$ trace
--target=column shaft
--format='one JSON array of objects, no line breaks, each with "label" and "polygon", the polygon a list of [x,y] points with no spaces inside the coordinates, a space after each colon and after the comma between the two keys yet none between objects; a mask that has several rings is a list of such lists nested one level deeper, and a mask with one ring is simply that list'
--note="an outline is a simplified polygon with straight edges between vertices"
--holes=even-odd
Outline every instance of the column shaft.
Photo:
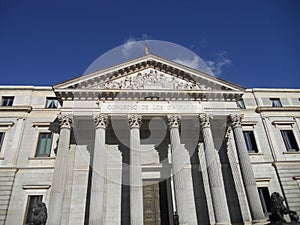
[{"label": "column shaft", "polygon": [[265,218],[260,201],[255,179],[254,173],[252,169],[251,162],[248,153],[241,125],[242,116],[236,115],[230,115],[231,120],[232,122],[233,132],[236,144],[238,156],[244,184],[248,201],[249,206],[253,222],[254,221],[266,220]]},{"label": "column shaft", "polygon": [[72,120],[70,116],[66,115],[61,115],[59,118],[61,122],[61,127],[59,140],[56,158],[54,171],[52,183],[51,188],[51,193],[50,197],[49,208],[48,225],[56,225],[61,224],[61,214],[63,210],[63,204],[65,185],[67,170],[67,166],[68,160],[67,160],[70,141],[71,128]]},{"label": "column shaft", "polygon": [[141,116],[137,115],[130,115],[128,119],[129,119],[130,133],[130,217],[131,225],[144,225],[143,218],[143,193],[142,176],[141,157],[140,138],[140,134]]},{"label": "column shaft", "polygon": [[200,114],[200,121],[204,140],[205,154],[207,168],[210,188],[212,197],[212,201],[214,210],[215,218],[215,222],[218,224],[230,224],[230,218],[227,203],[225,190],[223,182],[221,169],[217,152],[215,148],[212,134],[210,126],[210,122],[213,117],[206,114]]},{"label": "column shaft", "polygon": [[106,173],[106,156],[105,135],[105,131],[107,124],[107,116],[103,115],[99,115],[95,117],[96,130],[95,133],[94,151],[93,156],[92,179],[91,188],[90,206],[89,225],[100,225],[104,224],[103,216],[104,202],[105,181]]},{"label": "column shaft", "polygon": [[172,167],[174,183],[176,206],[177,212],[179,216],[179,220],[180,224],[197,225],[197,217],[194,199],[193,188],[192,190],[193,185],[191,183],[191,173],[190,168],[184,168],[189,162],[189,156],[187,151],[183,147],[180,140],[179,129],[179,116],[170,115],[168,117],[168,121],[170,128],[170,135],[172,155]]}]

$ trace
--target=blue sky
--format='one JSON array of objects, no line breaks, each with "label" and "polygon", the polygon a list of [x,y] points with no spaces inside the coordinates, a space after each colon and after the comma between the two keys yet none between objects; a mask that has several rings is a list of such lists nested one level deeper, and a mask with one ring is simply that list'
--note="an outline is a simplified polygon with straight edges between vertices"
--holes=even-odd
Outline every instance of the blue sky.
[{"label": "blue sky", "polygon": [[118,0],[96,1],[54,0],[50,1],[30,0],[0,0],[0,51],[1,85],[53,85],[83,74],[92,62],[107,51],[118,46],[133,40],[153,39],[171,42],[185,47],[193,51],[212,67],[219,77],[245,87],[267,87],[300,88],[300,0],[294,0],[225,0],[187,1],[165,0]]}]

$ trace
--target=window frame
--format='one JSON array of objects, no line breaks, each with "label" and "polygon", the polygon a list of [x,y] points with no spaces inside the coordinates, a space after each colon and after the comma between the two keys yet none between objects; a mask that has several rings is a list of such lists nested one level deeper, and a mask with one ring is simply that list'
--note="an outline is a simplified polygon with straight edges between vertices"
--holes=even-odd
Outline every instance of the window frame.
[{"label": "window frame", "polygon": [[269,99],[271,103],[271,107],[283,107],[281,102],[280,98],[271,98]]},{"label": "window frame", "polygon": [[[57,109],[59,105],[58,99],[55,97],[46,97],[46,101],[45,108],[48,109]],[[48,107],[51,106],[52,103],[49,103],[49,106],[48,103],[50,101],[54,102],[54,106],[56,107]]]},{"label": "window frame", "polygon": [[[282,138],[285,148],[287,152],[299,152],[299,145],[298,143],[295,135],[293,129],[280,129],[281,138]],[[292,134],[292,139],[294,140],[290,140],[289,138],[290,138],[289,136],[284,134],[284,132],[289,132],[289,134]],[[286,139],[287,137],[289,139],[288,140]],[[289,147],[290,144],[290,147],[291,147],[293,148],[290,148]],[[293,146],[291,145],[295,145],[296,146]],[[292,147],[296,147],[297,148],[294,148]]]},{"label": "window frame", "polygon": [[[33,143],[32,146],[31,152],[28,158],[30,160],[42,159],[43,160],[54,159],[56,158],[54,149],[58,148],[57,147],[59,136],[58,129],[58,125],[57,123],[57,127],[50,130],[50,126],[53,126],[52,122],[40,122],[36,121],[32,123],[32,127],[34,128],[34,137],[32,143]],[[36,155],[35,157],[38,146],[39,136],[40,133],[52,133],[52,139],[50,155],[49,157],[37,157]]]},{"label": "window frame", "polygon": [[[42,157],[47,158],[51,156],[52,144],[53,140],[53,136],[52,132],[39,132],[38,135],[38,139],[35,153],[35,157]],[[50,135],[50,140],[49,153],[47,154],[42,154],[38,153],[40,152],[40,146],[42,139],[41,135]],[[45,152],[47,147],[49,143],[49,141],[48,137],[46,143],[44,147],[44,152]]]},{"label": "window frame", "polygon": [[[269,188],[266,186],[258,186],[257,188],[260,200],[260,202],[262,206],[263,211],[265,216],[268,217],[269,213],[271,213],[271,201]],[[262,192],[265,190],[267,191],[267,195],[264,195],[266,194]]]},{"label": "window frame", "polygon": [[[13,106],[14,101],[15,97],[16,96],[2,96],[1,101],[1,106],[6,107],[8,107]],[[4,105],[5,100],[7,103]]]},{"label": "window frame", "polygon": [[0,139],[0,153],[4,142],[4,137],[5,139],[6,132],[0,130],[0,136],[1,134]]},{"label": "window frame", "polygon": [[[247,149],[248,153],[259,153],[257,141],[253,130],[243,130],[243,134]],[[254,148],[252,149],[250,149],[250,146],[248,144],[249,142],[246,140],[250,140],[250,143],[252,147]],[[248,137],[251,139],[246,138],[246,134],[251,134]]]},{"label": "window frame", "polygon": [[245,103],[243,99],[242,98],[236,101],[236,103],[238,108],[242,109],[246,109]]},{"label": "window frame", "polygon": [[0,131],[1,133],[5,133],[2,139],[2,142],[0,152],[0,160],[3,160],[6,153],[4,152],[6,152],[6,148],[9,141],[8,138],[9,140],[11,129],[14,125],[15,123],[11,121],[6,121],[8,122],[0,122]]}]

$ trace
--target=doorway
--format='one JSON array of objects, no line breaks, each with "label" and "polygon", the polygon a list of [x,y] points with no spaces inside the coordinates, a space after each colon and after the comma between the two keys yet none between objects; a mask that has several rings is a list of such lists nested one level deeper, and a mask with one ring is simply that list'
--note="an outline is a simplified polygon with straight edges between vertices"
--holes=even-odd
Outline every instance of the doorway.
[{"label": "doorway", "polygon": [[170,196],[168,196],[167,191],[168,186],[166,181],[150,180],[144,180],[143,183],[143,196],[144,218],[144,225],[169,225],[170,223],[170,216],[172,216],[173,215],[169,213],[169,211],[173,212],[171,208],[172,204],[170,201]]}]

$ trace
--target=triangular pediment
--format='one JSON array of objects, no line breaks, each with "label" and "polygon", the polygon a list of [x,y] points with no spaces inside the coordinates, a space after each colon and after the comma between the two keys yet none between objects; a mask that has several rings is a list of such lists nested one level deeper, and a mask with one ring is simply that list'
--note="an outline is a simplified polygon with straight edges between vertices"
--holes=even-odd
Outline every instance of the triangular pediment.
[{"label": "triangular pediment", "polygon": [[92,93],[125,91],[129,92],[146,91],[177,92],[186,91],[198,93],[207,92],[221,93],[226,92],[234,94],[241,94],[244,90],[242,87],[220,79],[208,74],[162,58],[154,55],[146,55],[146,56],[105,69],[81,76],[54,86],[54,90],[58,97],[64,97],[61,95],[72,97],[72,92],[89,92],[89,96]]},{"label": "triangular pediment", "polygon": [[212,88],[191,79],[187,79],[179,78],[173,75],[151,68],[147,68],[137,72],[131,73],[133,74],[123,76],[119,78],[114,78],[102,81],[93,85],[87,88],[93,89],[100,90],[212,90]]}]

